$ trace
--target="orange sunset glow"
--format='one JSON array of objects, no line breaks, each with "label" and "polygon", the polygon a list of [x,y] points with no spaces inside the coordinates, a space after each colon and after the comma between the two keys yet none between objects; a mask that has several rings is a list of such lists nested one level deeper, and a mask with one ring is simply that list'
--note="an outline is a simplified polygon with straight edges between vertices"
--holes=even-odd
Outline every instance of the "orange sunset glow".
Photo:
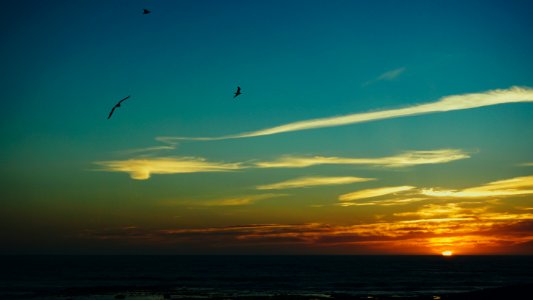
[{"label": "orange sunset glow", "polygon": [[[56,0],[47,15],[39,15],[45,5],[36,0],[10,1],[14,15],[6,21],[2,89],[0,167],[2,199],[1,253],[166,254],[291,254],[440,255],[450,250],[457,255],[533,254],[533,67],[530,19],[528,2],[476,4],[467,9],[461,1],[432,6],[431,1],[310,1],[228,1],[104,1],[63,4]],[[480,6],[495,14],[479,14]]]},{"label": "orange sunset glow", "polygon": [[533,287],[533,0],[408,0],[228,0],[89,0],[4,0],[1,7],[0,94],[0,299],[96,300],[113,299],[353,300],[368,299],[392,300],[463,299],[475,300],[530,299]]}]

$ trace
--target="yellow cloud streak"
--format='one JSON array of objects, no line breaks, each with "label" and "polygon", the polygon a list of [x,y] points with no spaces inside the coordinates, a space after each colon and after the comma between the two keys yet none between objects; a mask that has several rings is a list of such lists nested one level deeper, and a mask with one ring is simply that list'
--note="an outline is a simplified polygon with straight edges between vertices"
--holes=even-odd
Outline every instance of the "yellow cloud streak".
[{"label": "yellow cloud streak", "polygon": [[[414,202],[423,201],[431,199],[422,196],[450,198],[472,198],[495,197],[503,197],[533,194],[533,176],[525,176],[491,182],[481,186],[469,188],[462,190],[437,190],[433,188],[427,189],[417,189],[409,194],[412,196],[417,194],[423,197],[388,199],[380,201],[360,202],[348,202],[350,201],[387,195],[414,189],[416,188],[411,186],[386,187],[364,190],[339,196],[339,206],[371,206],[375,205],[380,206],[389,206],[406,204]],[[459,210],[456,204],[449,204],[448,207],[440,206],[438,210],[431,206],[425,206],[426,210],[413,213],[400,213],[394,214],[397,216],[418,215],[425,214],[425,216],[434,215],[437,213],[450,213],[452,209]]]},{"label": "yellow cloud streak", "polygon": [[344,202],[357,200],[387,195],[410,190],[416,187],[412,186],[397,186],[393,187],[386,187],[371,189],[362,190],[346,194],[340,195],[339,197],[339,201]]},{"label": "yellow cloud streak", "polygon": [[442,98],[436,102],[411,106],[406,108],[385,110],[363,113],[358,113],[342,116],[331,117],[307,120],[295,122],[256,131],[218,137],[156,137],[157,140],[168,143],[173,143],[180,140],[190,140],[203,141],[233,139],[246,138],[278,134],[288,132],[320,128],[340,126],[365,122],[409,116],[440,112],[469,109],[493,105],[533,101],[533,89],[526,87],[512,87],[508,89],[500,89],[485,91],[487,92],[447,96]]},{"label": "yellow cloud streak", "polygon": [[278,197],[287,196],[287,194],[277,193],[266,193],[264,194],[235,196],[226,198],[219,199],[203,200],[198,199],[190,200],[163,200],[159,202],[160,205],[165,206],[187,206],[191,207],[208,206],[241,206],[250,205],[261,200],[270,199]]},{"label": "yellow cloud streak", "polygon": [[417,202],[426,201],[429,199],[425,198],[401,198],[399,199],[390,199],[377,201],[365,202],[343,202],[336,204],[339,206],[345,207],[352,206],[394,206],[405,205]]},{"label": "yellow cloud streak", "polygon": [[446,190],[424,189],[420,192],[424,195],[435,197],[486,197],[509,196],[533,194],[533,176],[526,176],[524,177],[519,177],[492,182],[478,187],[474,187],[461,190]]},{"label": "yellow cloud streak", "polygon": [[316,165],[331,164],[362,165],[371,165],[387,167],[404,167],[425,164],[439,164],[471,157],[465,151],[458,149],[438,149],[440,150],[416,151],[409,151],[395,156],[372,158],[350,158],[330,157],[316,156],[310,157],[288,156],[281,157],[280,159],[268,162],[258,162],[254,164],[261,168],[302,168]]},{"label": "yellow cloud streak", "polygon": [[219,172],[236,170],[244,168],[241,163],[223,163],[209,162],[202,158],[188,157],[173,158],[168,157],[166,158],[144,158],[124,160],[106,161],[95,162],[95,164],[102,166],[102,171],[117,172],[124,172],[129,173],[132,179],[143,180],[149,179],[152,174],[171,174],[184,173],[207,172]]},{"label": "yellow cloud streak", "polygon": [[468,210],[462,207],[457,203],[448,203],[443,205],[439,204],[428,204],[423,206],[415,212],[410,212],[394,213],[394,216],[401,217],[416,217],[416,216],[424,218],[449,217],[463,217],[466,215],[471,216],[474,212],[481,213],[486,209],[482,208],[470,209]]},{"label": "yellow cloud streak", "polygon": [[302,177],[272,184],[257,186],[256,188],[259,190],[275,190],[282,189],[301,188],[313,186],[334,185],[348,184],[353,183],[370,181],[375,179],[371,178],[349,177]]},{"label": "yellow cloud streak", "polygon": [[252,204],[258,201],[268,199],[284,196],[287,194],[263,194],[259,195],[253,195],[237,197],[208,201],[200,205],[207,206],[240,206]]}]

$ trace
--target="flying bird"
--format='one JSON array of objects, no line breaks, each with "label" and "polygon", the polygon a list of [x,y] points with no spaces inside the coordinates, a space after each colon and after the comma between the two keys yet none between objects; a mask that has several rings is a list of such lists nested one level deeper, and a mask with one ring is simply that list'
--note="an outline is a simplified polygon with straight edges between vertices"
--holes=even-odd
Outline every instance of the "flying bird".
[{"label": "flying bird", "polygon": [[121,107],[121,103],[127,99],[131,97],[129,96],[125,97],[125,98],[121,100],[117,103],[115,105],[110,112],[107,119],[110,119],[116,108]]},{"label": "flying bird", "polygon": [[242,94],[241,91],[240,85],[239,87],[238,85],[237,90],[234,94],[234,97],[232,98],[235,98],[240,95]]},{"label": "flying bird", "polygon": [[147,9],[143,9],[143,13],[144,15],[147,14],[151,13],[151,11]]}]

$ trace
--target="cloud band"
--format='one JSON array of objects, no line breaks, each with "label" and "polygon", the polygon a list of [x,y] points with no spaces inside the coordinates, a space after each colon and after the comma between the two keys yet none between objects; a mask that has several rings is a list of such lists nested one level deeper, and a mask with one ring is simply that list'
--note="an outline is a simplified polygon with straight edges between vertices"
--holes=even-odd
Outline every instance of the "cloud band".
[{"label": "cloud band", "polygon": [[299,121],[256,131],[217,137],[157,137],[156,140],[168,143],[174,143],[181,140],[198,141],[208,141],[245,138],[272,135],[289,132],[320,128],[341,126],[358,123],[409,116],[440,112],[469,109],[493,105],[533,101],[533,89],[526,87],[512,87],[508,89],[500,89],[492,90],[480,93],[473,93],[458,95],[447,96],[442,98],[436,102],[416,105],[398,109],[394,109],[363,113],[358,113],[342,116],[331,117]]}]

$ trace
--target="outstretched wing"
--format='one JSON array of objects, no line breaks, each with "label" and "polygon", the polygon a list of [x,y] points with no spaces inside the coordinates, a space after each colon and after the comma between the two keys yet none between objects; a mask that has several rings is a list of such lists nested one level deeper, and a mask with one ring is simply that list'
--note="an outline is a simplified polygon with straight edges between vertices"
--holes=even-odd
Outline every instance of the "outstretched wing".
[{"label": "outstretched wing", "polygon": [[126,97],[118,102],[119,105],[124,101],[129,98],[131,97],[129,96]]},{"label": "outstretched wing", "polygon": [[241,89],[239,85],[237,88],[237,91],[234,93],[234,97],[232,98],[234,98],[240,95],[242,93],[240,91]]},{"label": "outstretched wing", "polygon": [[107,119],[110,119],[117,106],[115,105],[110,112]]}]

